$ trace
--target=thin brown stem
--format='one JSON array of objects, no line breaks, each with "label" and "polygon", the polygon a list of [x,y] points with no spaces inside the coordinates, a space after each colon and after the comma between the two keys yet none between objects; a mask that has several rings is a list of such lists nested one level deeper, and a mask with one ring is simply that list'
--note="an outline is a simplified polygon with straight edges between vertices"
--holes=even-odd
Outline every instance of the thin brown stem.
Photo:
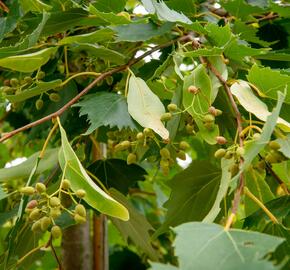
[{"label": "thin brown stem", "polygon": [[[231,104],[231,106],[235,114],[237,125],[237,129],[239,140],[239,144],[242,148],[244,144],[242,134],[243,129],[242,122],[242,117],[237,105],[234,99],[230,89],[226,81],[219,72],[206,58],[203,57],[201,58],[202,62],[206,63],[208,67],[211,71],[217,78],[223,86],[225,90],[229,100]],[[239,179],[238,187],[237,188],[234,197],[232,205],[231,214],[228,219],[226,224],[225,229],[229,229],[231,226],[234,220],[234,218],[238,210],[238,209],[240,202],[241,195],[243,192],[244,187],[245,183],[244,179],[244,175],[245,174],[241,173]],[[243,164],[243,160],[241,157],[240,162],[240,166]]]},{"label": "thin brown stem", "polygon": [[45,122],[57,117],[61,115],[69,108],[74,104],[83,96],[88,93],[91,89],[101,81],[110,76],[114,74],[125,70],[133,65],[137,63],[147,56],[151,55],[154,52],[167,47],[176,43],[177,42],[186,41],[190,39],[191,34],[189,34],[157,46],[146,52],[142,55],[136,58],[132,58],[127,64],[120,66],[108,71],[104,72],[85,88],[81,92],[68,102],[61,108],[57,111],[46,116],[40,119],[19,128],[5,134],[4,134],[0,140],[0,143],[8,139],[21,132],[31,128],[39,125]]},{"label": "thin brown stem", "polygon": [[54,247],[52,243],[52,242],[51,240],[50,245],[51,249],[54,256],[57,262],[58,266],[58,270],[62,270],[62,267],[61,262],[58,256]]},{"label": "thin brown stem", "polygon": [[1,9],[7,13],[9,13],[10,10],[9,9],[1,0],[0,2],[0,9]]}]

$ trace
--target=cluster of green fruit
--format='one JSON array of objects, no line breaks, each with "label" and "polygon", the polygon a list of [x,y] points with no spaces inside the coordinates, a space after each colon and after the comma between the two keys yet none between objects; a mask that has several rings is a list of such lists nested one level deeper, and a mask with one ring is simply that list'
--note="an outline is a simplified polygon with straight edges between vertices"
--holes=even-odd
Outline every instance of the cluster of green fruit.
[{"label": "cluster of green fruit", "polygon": [[206,114],[202,117],[202,121],[204,126],[207,130],[212,131],[214,128],[215,123],[215,119],[216,117],[221,115],[222,113],[222,111],[212,106],[210,106],[208,110],[208,113]]},{"label": "cluster of green fruit", "polygon": [[[80,199],[81,199],[86,195],[85,191],[81,189],[76,191],[75,193],[71,193],[70,190],[71,185],[69,180],[65,179],[62,180],[60,188],[57,191],[50,195],[47,192],[46,186],[42,183],[37,183],[34,187],[30,186],[22,187],[19,191],[23,194],[29,196],[33,196],[33,199],[28,202],[26,206],[25,212],[27,213],[29,222],[32,222],[31,230],[34,232],[44,232],[50,230],[52,238],[55,239],[61,237],[62,233],[61,227],[57,225],[57,220],[61,215],[63,211],[68,212],[74,219],[76,223],[82,223],[86,222],[86,209],[82,204],[78,203],[73,199],[72,195],[74,195]],[[74,210],[70,210],[66,208],[67,201],[65,202],[67,199],[66,195],[72,196],[69,204],[75,203]]]},{"label": "cluster of green fruit", "polygon": [[182,141],[178,143],[178,148],[173,146],[172,148],[171,146],[172,151],[170,152],[168,148],[166,147],[161,148],[159,152],[160,152],[160,161],[159,165],[162,172],[165,176],[169,174],[170,168],[172,166],[175,164],[175,158],[178,158],[182,160],[186,160],[186,155],[185,151],[189,149],[191,147],[190,146],[186,141]]},{"label": "cluster of green fruit", "polygon": [[[44,71],[38,71],[35,77],[26,76],[22,79],[14,78],[9,79],[4,81],[4,86],[0,87],[0,92],[4,93],[6,95],[15,95],[19,94],[26,89],[27,89],[32,86],[36,83],[43,79],[46,75]],[[49,94],[48,95],[50,100],[54,102],[59,102],[61,98],[59,94],[54,92]],[[35,105],[35,106],[37,110],[41,110],[43,107],[44,103],[42,99],[42,94],[39,99],[36,100]]]},{"label": "cluster of green fruit", "polygon": [[268,148],[269,150],[266,155],[265,157],[265,161],[271,164],[274,163],[281,163],[281,162],[286,160],[286,158],[282,153],[278,151],[281,147],[279,143],[276,141],[270,141],[268,144]]}]

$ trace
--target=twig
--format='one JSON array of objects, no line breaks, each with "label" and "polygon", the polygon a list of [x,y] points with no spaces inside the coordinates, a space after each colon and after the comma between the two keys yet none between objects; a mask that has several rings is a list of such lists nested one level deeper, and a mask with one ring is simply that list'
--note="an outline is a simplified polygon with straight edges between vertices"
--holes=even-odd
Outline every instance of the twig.
[{"label": "twig", "polygon": [[146,52],[142,55],[136,58],[132,58],[127,64],[120,66],[108,71],[104,72],[85,88],[81,92],[68,102],[61,108],[57,111],[46,116],[40,119],[19,128],[7,133],[0,139],[0,143],[8,139],[21,132],[41,124],[52,119],[57,117],[61,115],[69,108],[74,104],[83,96],[86,94],[99,82],[110,76],[114,74],[125,70],[133,65],[137,63],[147,56],[151,55],[154,52],[167,47],[174,44],[178,42],[189,40],[192,34],[189,34],[157,46]]},{"label": "twig", "polygon": [[1,9],[7,13],[9,13],[10,10],[9,9],[4,3],[0,0],[0,9]]},{"label": "twig", "polygon": [[[239,137],[239,144],[242,148],[244,144],[243,139],[241,135],[243,130],[242,123],[242,119],[241,114],[234,99],[230,89],[226,81],[219,72],[208,60],[203,57],[202,58],[203,62],[205,62],[209,68],[222,84],[225,90],[230,102],[235,114],[237,125],[237,129]],[[241,195],[243,191],[245,183],[244,179],[244,175],[242,172],[240,175],[238,186],[235,193],[232,205],[231,214],[228,219],[225,228],[226,230],[230,228],[231,224],[232,224],[238,210],[239,205],[240,201]],[[240,159],[240,165],[244,164],[243,163],[243,159],[241,157]]]},{"label": "twig", "polygon": [[265,205],[252,193],[250,191],[247,187],[244,187],[244,194],[247,196],[257,204],[265,213],[270,219],[273,223],[277,224],[279,223],[277,219]]}]

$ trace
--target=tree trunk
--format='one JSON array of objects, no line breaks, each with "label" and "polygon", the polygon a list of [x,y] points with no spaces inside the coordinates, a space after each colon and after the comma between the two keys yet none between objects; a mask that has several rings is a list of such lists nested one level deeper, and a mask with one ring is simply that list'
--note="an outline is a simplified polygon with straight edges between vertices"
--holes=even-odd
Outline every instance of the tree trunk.
[{"label": "tree trunk", "polygon": [[90,223],[88,220],[86,223],[79,225],[75,225],[68,228],[64,230],[62,241],[62,258],[63,270],[88,270],[93,269],[92,250],[92,243],[90,233]]},{"label": "tree trunk", "polygon": [[108,270],[109,268],[108,254],[107,237],[107,219],[105,215],[102,214],[98,216],[94,216],[94,270]]}]

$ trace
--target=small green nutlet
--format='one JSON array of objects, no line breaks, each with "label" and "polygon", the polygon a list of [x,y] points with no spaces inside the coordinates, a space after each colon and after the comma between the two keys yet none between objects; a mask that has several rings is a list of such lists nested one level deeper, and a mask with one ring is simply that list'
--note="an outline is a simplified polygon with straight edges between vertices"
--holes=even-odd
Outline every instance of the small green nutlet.
[{"label": "small green nutlet", "polygon": [[168,167],[169,167],[169,160],[167,159],[162,158],[160,161],[160,166],[161,168]]},{"label": "small green nutlet", "polygon": [[38,203],[37,200],[32,200],[28,202],[26,208],[29,209],[35,209],[33,208],[37,207]]},{"label": "small green nutlet", "polygon": [[204,126],[208,131],[212,131],[214,128],[214,122],[206,122],[202,124],[204,125]]},{"label": "small green nutlet", "polygon": [[233,156],[235,154],[231,151],[226,151],[226,153],[224,157],[226,159],[231,159]]},{"label": "small green nutlet", "polygon": [[124,141],[123,141],[116,145],[115,145],[114,149],[116,152],[119,151],[127,150],[130,146],[131,145],[130,141],[126,141],[128,140]]},{"label": "small green nutlet", "polygon": [[68,179],[64,179],[62,182],[61,187],[62,189],[67,190],[71,187],[71,184],[69,180]]},{"label": "small green nutlet", "polygon": [[136,163],[137,159],[137,158],[136,154],[132,153],[129,153],[127,157],[127,164],[129,165],[135,163]]},{"label": "small green nutlet", "polygon": [[51,234],[53,239],[57,239],[61,237],[62,235],[62,231],[60,227],[56,225],[54,225],[51,229]]},{"label": "small green nutlet", "polygon": [[49,203],[51,207],[55,207],[60,206],[61,203],[59,198],[54,196],[55,197],[51,197],[49,200]]},{"label": "small green nutlet", "polygon": [[216,108],[214,106],[210,106],[208,110],[209,114],[212,114],[210,115],[216,116]]},{"label": "small green nutlet", "polygon": [[238,157],[243,157],[245,153],[245,149],[244,148],[239,146],[238,148],[237,146],[236,153]]},{"label": "small green nutlet", "polygon": [[75,214],[74,217],[75,222],[79,224],[84,223],[86,222],[86,218],[83,218],[85,217],[78,215],[80,214]]},{"label": "small green nutlet", "polygon": [[280,144],[276,141],[270,141],[269,143],[269,147],[273,150],[279,150],[281,148]]},{"label": "small green nutlet", "polygon": [[44,78],[45,76],[45,72],[43,71],[39,71],[37,75],[37,79],[40,80]]},{"label": "small green nutlet", "polygon": [[176,104],[171,103],[171,104],[168,105],[167,108],[169,112],[175,112],[178,108]]},{"label": "small green nutlet", "polygon": [[12,88],[8,86],[4,86],[0,87],[0,89],[1,93],[2,91],[6,94],[8,95],[13,94],[15,90]]},{"label": "small green nutlet", "polygon": [[44,217],[40,219],[41,229],[43,232],[46,231],[51,224],[51,218],[47,217]]},{"label": "small green nutlet", "polygon": [[20,190],[20,194],[21,193],[25,195],[31,196],[32,195],[36,192],[35,191],[34,187],[27,186],[25,187],[20,188],[19,192]]},{"label": "small green nutlet", "polygon": [[41,194],[45,192],[46,192],[46,186],[42,183],[37,183],[35,187],[36,191]]},{"label": "small green nutlet", "polygon": [[56,93],[52,93],[49,95],[49,99],[54,102],[59,102],[61,99],[60,95]]},{"label": "small green nutlet", "polygon": [[144,138],[144,134],[142,132],[138,132],[140,133],[137,133],[136,138],[137,140],[142,141]]},{"label": "small green nutlet", "polygon": [[211,114],[206,114],[203,118],[203,122],[206,123],[213,123],[215,121],[215,117]]},{"label": "small green nutlet", "polygon": [[51,208],[49,213],[50,217],[52,217],[54,219],[58,218],[61,214],[60,208],[56,208],[58,207],[54,208]]},{"label": "small green nutlet", "polygon": [[257,163],[257,168],[262,171],[264,171],[266,169],[266,165],[265,161],[261,160]]},{"label": "small green nutlet", "polygon": [[178,151],[177,153],[177,157],[182,160],[186,160],[186,156],[185,152],[181,150],[182,151]]},{"label": "small green nutlet", "polygon": [[145,128],[143,131],[143,133],[147,136],[151,135],[152,133],[151,129],[149,128]]},{"label": "small green nutlet", "polygon": [[38,221],[34,222],[31,228],[32,232],[34,232],[35,233],[40,231],[41,229],[41,223],[38,219]]},{"label": "small green nutlet", "polygon": [[179,144],[179,148],[182,150],[186,150],[190,148],[190,145],[185,141],[181,141]]},{"label": "small green nutlet", "polygon": [[159,151],[162,158],[167,159],[171,158],[170,157],[170,151],[166,148],[161,148],[163,149],[159,149],[161,150]]},{"label": "small green nutlet", "polygon": [[229,169],[229,170],[231,173],[231,175],[232,177],[236,175],[237,173],[238,175],[239,169],[239,165],[237,164],[233,164]]},{"label": "small green nutlet", "polygon": [[216,116],[218,116],[222,115],[223,111],[218,109],[216,109]]},{"label": "small green nutlet", "polygon": [[43,107],[44,103],[42,99],[38,99],[37,101],[36,99],[35,106],[37,110],[41,110]]},{"label": "small green nutlet", "polygon": [[41,210],[37,208],[33,210],[32,211],[29,216],[29,219],[32,220],[36,220],[40,218],[41,214]]},{"label": "small green nutlet", "polygon": [[163,115],[162,113],[160,120],[163,121],[168,121],[172,118],[172,114],[170,113],[164,113]]},{"label": "small green nutlet", "polygon": [[78,198],[84,198],[86,194],[86,191],[82,189],[80,189],[76,191],[75,194]]},{"label": "small green nutlet", "polygon": [[85,207],[81,204],[77,204],[75,207],[75,213],[83,217],[86,217],[86,211]]},{"label": "small green nutlet", "polygon": [[190,134],[192,134],[194,129],[193,125],[189,124],[187,124],[186,127],[186,132]]},{"label": "small green nutlet", "polygon": [[24,82],[28,84],[32,83],[32,81],[33,81],[31,77],[27,76],[25,77],[24,78]]},{"label": "small green nutlet", "polygon": [[226,154],[226,150],[222,148],[220,149],[218,149],[214,154],[215,158],[223,158],[225,155]]},{"label": "small green nutlet", "polygon": [[10,85],[13,87],[17,87],[19,84],[19,80],[17,78],[14,78],[10,79]]}]

